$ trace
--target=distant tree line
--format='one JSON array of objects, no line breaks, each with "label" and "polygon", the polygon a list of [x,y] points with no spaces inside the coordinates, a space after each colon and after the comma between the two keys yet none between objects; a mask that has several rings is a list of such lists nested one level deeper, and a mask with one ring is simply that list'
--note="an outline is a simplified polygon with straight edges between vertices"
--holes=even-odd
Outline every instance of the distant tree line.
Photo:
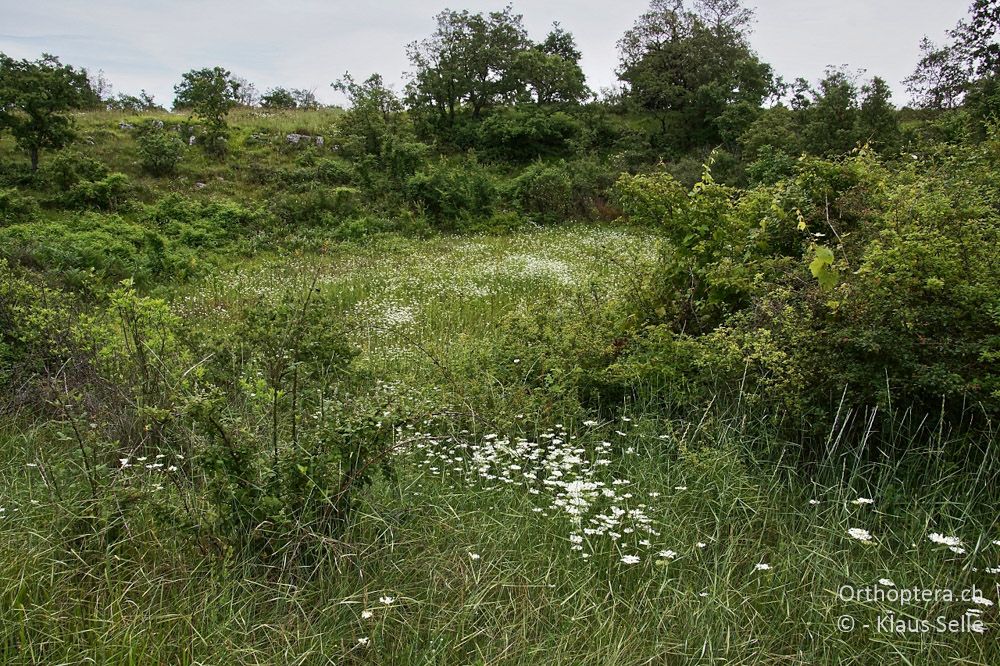
[{"label": "distant tree line", "polygon": [[[559,152],[552,147],[577,142],[612,151],[608,118],[619,118],[618,136],[623,126],[635,127],[651,159],[675,159],[716,148],[745,161],[768,157],[775,169],[803,152],[819,155],[842,154],[862,142],[885,153],[901,148],[900,117],[887,81],[877,76],[868,79],[843,67],[830,67],[816,84],[799,77],[788,83],[755,53],[749,40],[755,15],[738,0],[654,0],[618,42],[620,87],[598,97],[587,87],[574,37],[556,22],[542,41],[531,40],[521,17],[509,6],[496,12],[444,11],[435,16],[432,34],[405,47],[410,64],[405,90],[397,94],[378,73],[358,83],[349,73],[331,85],[346,96],[360,119],[353,125],[371,148],[376,150],[375,128],[386,125],[391,114],[404,114],[417,137],[447,148],[492,150],[502,145],[511,159],[531,159]],[[161,108],[148,93],[113,95],[101,71],[95,77],[46,54],[36,61],[16,60],[0,54],[0,126],[8,128],[36,166],[40,151],[62,147],[71,135],[70,109],[108,109],[137,114]],[[947,42],[939,45],[924,37],[916,70],[905,82],[915,109],[930,113],[962,107],[982,127],[996,116],[1000,103],[1000,48],[997,44],[1000,0],[973,0],[968,18],[947,32]],[[228,111],[239,106],[278,110],[315,109],[321,106],[313,90],[275,87],[259,93],[249,81],[219,66],[188,71],[175,88],[174,109],[188,111],[204,123],[206,150],[224,152]]]}]

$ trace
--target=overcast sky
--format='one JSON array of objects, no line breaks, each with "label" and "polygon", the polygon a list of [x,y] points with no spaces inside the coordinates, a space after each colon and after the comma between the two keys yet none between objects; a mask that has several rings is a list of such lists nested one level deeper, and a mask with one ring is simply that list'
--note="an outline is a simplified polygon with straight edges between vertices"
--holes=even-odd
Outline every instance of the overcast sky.
[{"label": "overcast sky", "polygon": [[[275,86],[315,89],[319,100],[332,103],[341,101],[328,85],[347,70],[360,79],[376,71],[400,88],[407,65],[404,45],[433,31],[433,16],[444,8],[482,10],[502,8],[504,1],[389,0],[381,2],[327,0],[0,0],[0,50],[11,56],[33,58],[45,52],[60,56],[63,62],[103,71],[117,92],[151,91],[161,104],[170,105],[172,88],[185,70],[220,64],[255,83],[259,91]],[[817,79],[827,64],[847,65],[887,79],[893,87],[897,103],[907,102],[900,81],[912,71],[918,55],[917,43],[924,34],[937,41],[966,13],[971,0],[751,0],[757,19],[752,41],[760,56],[789,81],[798,76]],[[616,42],[648,5],[646,0],[522,0],[513,3],[533,38],[541,40],[554,20],[574,34],[583,53],[582,65],[592,89],[615,85]]]}]

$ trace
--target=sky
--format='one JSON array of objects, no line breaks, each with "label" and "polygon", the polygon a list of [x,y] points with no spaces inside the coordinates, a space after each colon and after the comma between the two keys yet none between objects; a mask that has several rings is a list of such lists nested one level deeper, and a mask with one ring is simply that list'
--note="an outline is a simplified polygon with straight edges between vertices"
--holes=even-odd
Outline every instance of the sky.
[{"label": "sky", "polygon": [[[220,65],[253,82],[260,92],[275,86],[314,89],[320,101],[333,104],[344,101],[329,85],[347,71],[361,79],[376,71],[401,90],[408,65],[404,45],[429,35],[434,27],[433,16],[443,9],[493,10],[502,8],[507,0],[388,0],[380,2],[333,0],[21,0],[0,0],[0,51],[16,58],[35,58],[44,52],[59,56],[63,62],[103,73],[117,92],[136,93],[142,88],[154,94],[156,101],[168,107],[181,74],[189,69]],[[788,81],[800,76],[816,81],[827,65],[844,65],[889,80],[897,105],[908,101],[901,80],[911,73],[918,58],[918,43],[924,34],[939,42],[966,12],[972,0],[749,0],[745,4],[756,9],[756,22],[751,41],[759,56]],[[518,0],[512,3],[534,40],[542,40],[554,20],[573,33],[583,54],[581,65],[593,90],[616,85],[617,40],[648,7],[648,0]]]}]

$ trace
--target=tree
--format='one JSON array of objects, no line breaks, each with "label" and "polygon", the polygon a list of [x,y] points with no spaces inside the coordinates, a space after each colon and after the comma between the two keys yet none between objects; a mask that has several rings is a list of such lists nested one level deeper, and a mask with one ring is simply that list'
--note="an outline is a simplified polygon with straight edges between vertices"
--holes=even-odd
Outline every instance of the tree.
[{"label": "tree", "polygon": [[90,98],[91,88],[85,71],[61,64],[58,58],[45,54],[37,61],[14,60],[0,52],[0,129],[10,130],[18,146],[29,153],[32,171],[37,171],[40,152],[44,149],[58,150],[68,144],[74,137],[72,121],[64,112],[85,105]]},{"label": "tree", "polygon": [[862,98],[859,110],[857,114],[857,134],[860,140],[865,141],[878,150],[883,151],[890,150],[898,146],[900,134],[896,110],[891,101],[891,89],[885,80],[876,76],[867,84],[862,87]]},{"label": "tree", "polygon": [[855,77],[842,68],[829,67],[826,73],[808,106],[803,112],[805,116],[805,126],[803,132],[808,151],[817,155],[836,155],[848,152],[854,147],[858,140],[857,127],[858,104],[857,97],[858,92]]},{"label": "tree", "polygon": [[520,88],[517,73],[518,54],[530,46],[521,16],[514,13],[508,5],[502,11],[485,14],[445,10],[435,17],[437,27],[430,37],[407,45],[407,54],[413,67],[408,88],[408,103],[421,114],[431,117],[434,124],[440,127],[451,127],[463,106],[471,110],[473,118],[479,118],[485,109],[515,98]]},{"label": "tree", "polygon": [[294,109],[298,106],[294,94],[289,90],[281,87],[277,87],[268,90],[261,98],[261,103],[262,107],[272,109]]},{"label": "tree", "polygon": [[174,108],[189,109],[193,115],[198,117],[206,124],[206,132],[203,143],[208,152],[219,154],[224,152],[228,129],[226,115],[237,103],[237,96],[240,86],[228,70],[219,67],[190,71],[184,74],[181,83],[175,86]]},{"label": "tree", "polygon": [[969,81],[970,73],[959,49],[951,45],[938,46],[925,36],[920,43],[921,56],[916,69],[904,82],[913,104],[919,108],[942,109],[956,108],[961,102]]},{"label": "tree", "polygon": [[112,99],[108,99],[106,105],[109,110],[133,113],[139,113],[147,111],[162,110],[162,107],[155,103],[154,97],[142,89],[138,96],[120,93]]},{"label": "tree", "polygon": [[773,89],[773,78],[770,66],[760,61],[749,45],[749,25],[753,14],[735,0],[702,0],[691,10],[685,7],[683,0],[653,0],[649,9],[619,41],[620,59],[619,78],[628,85],[627,96],[632,104],[656,117],[659,122],[658,142],[677,151],[684,151],[698,145],[709,145],[721,141],[717,120],[730,105],[758,107]]},{"label": "tree", "polygon": [[362,151],[371,155],[379,155],[383,152],[387,138],[398,128],[399,113],[404,109],[402,103],[392,89],[385,84],[380,74],[373,74],[362,82],[357,82],[350,73],[345,73],[343,77],[330,85],[335,89],[345,94],[352,106],[343,117],[341,125],[344,134],[351,137],[362,146]]},{"label": "tree", "polygon": [[316,97],[314,90],[306,89],[292,89],[291,93],[296,103],[296,107],[300,109],[313,110],[320,108],[320,104]]},{"label": "tree", "polygon": [[579,103],[589,96],[590,92],[586,84],[584,75],[578,64],[559,55],[547,53],[541,48],[531,48],[519,53],[516,62],[516,75],[521,83],[522,98],[529,99],[540,105],[559,103]]},{"label": "tree", "polygon": [[235,95],[237,105],[249,108],[255,107],[260,101],[260,96],[254,84],[244,77],[233,77],[233,81],[237,84]]}]

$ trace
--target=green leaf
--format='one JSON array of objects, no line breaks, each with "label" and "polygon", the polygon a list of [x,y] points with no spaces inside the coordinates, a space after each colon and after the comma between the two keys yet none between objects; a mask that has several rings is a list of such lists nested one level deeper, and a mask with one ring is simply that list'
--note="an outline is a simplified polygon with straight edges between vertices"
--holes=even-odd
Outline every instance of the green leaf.
[{"label": "green leaf", "polygon": [[814,247],[814,257],[808,266],[812,274],[818,281],[822,289],[829,290],[836,286],[839,279],[839,272],[832,265],[834,261],[834,254],[828,247],[818,245]]}]

